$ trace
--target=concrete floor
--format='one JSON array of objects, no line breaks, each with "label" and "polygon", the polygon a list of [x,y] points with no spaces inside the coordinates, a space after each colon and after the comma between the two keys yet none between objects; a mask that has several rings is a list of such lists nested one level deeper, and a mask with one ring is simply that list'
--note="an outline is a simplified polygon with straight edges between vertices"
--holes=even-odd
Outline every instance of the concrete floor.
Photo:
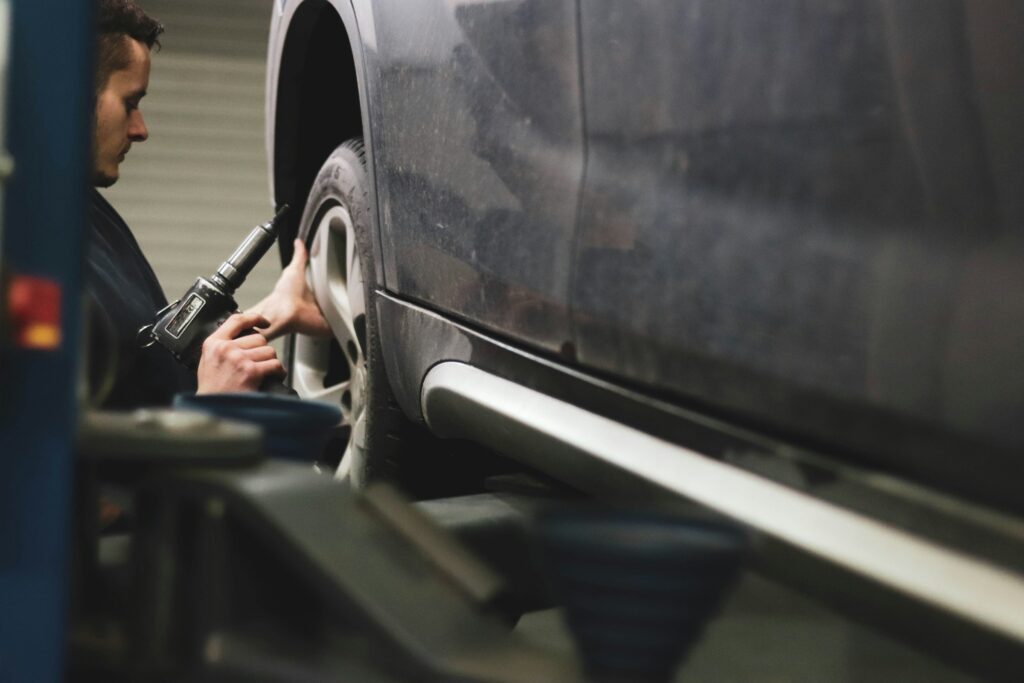
[{"label": "concrete floor", "polygon": [[[853,623],[787,589],[751,575],[742,581],[675,677],[677,683],[898,683],[966,683],[980,680],[954,671],[898,642]],[[574,647],[557,609],[526,615],[517,630],[540,647],[564,652]]]}]

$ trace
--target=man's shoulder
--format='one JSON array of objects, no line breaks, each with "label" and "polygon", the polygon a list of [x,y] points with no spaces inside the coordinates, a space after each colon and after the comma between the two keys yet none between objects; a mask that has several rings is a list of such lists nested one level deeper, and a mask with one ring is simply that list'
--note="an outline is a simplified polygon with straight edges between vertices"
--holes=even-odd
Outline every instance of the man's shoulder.
[{"label": "man's shoulder", "polygon": [[140,251],[134,235],[126,222],[109,201],[97,190],[93,188],[90,194],[88,214],[88,228],[91,232],[90,240],[93,245],[106,245],[111,249],[119,252],[128,251],[135,252]]},{"label": "man's shoulder", "polygon": [[89,203],[90,223],[94,223],[105,220],[123,225],[125,223],[117,211],[103,195],[95,188],[90,188]]}]

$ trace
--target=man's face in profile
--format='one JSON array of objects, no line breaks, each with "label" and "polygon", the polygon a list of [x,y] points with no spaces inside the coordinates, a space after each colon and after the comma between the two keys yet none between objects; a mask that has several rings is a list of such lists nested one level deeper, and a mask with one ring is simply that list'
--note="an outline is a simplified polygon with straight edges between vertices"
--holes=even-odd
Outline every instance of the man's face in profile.
[{"label": "man's face in profile", "polygon": [[119,164],[124,160],[133,142],[143,142],[149,137],[139,106],[148,88],[151,62],[149,49],[145,44],[125,36],[123,40],[127,42],[130,59],[127,67],[112,72],[106,84],[97,96],[93,137],[93,184],[97,187],[110,187],[119,179]]}]

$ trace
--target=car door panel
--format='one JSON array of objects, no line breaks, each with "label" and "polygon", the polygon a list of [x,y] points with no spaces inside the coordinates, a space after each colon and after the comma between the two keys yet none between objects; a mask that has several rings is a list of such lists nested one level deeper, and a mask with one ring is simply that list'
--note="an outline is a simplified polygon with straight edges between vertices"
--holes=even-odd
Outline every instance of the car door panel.
[{"label": "car door panel", "polygon": [[580,4],[588,156],[573,296],[580,363],[749,421],[859,453],[872,462],[922,474],[968,450],[971,458],[1020,469],[1015,453],[1024,445],[1024,296],[1007,296],[1024,286],[1024,251],[1020,226],[1021,136],[1005,124],[1020,117],[1020,96],[989,99],[976,83],[1003,82],[1020,68],[983,52],[997,25],[1006,44],[1020,44],[1020,7],[998,2],[987,12],[959,1],[925,2],[651,0],[641,3],[589,0]]},{"label": "car door panel", "polygon": [[575,4],[567,0],[441,1],[380,0],[372,6],[377,43],[374,58],[379,106],[371,112],[386,282],[391,291],[539,348],[557,350],[571,338],[568,310],[571,255],[582,166],[582,136]]}]

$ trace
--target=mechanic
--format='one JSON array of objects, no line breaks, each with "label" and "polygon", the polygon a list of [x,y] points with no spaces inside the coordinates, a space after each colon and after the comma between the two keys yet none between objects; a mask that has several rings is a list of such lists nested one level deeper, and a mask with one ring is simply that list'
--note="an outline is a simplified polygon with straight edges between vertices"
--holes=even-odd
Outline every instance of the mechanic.
[{"label": "mechanic", "polygon": [[[255,391],[266,377],[284,374],[284,368],[267,340],[286,333],[329,334],[329,330],[305,281],[306,252],[303,243],[296,241],[294,257],[273,290],[254,310],[232,316],[206,340],[196,377],[159,346],[140,349],[135,338],[140,327],[152,321],[154,314],[168,303],[150,265],[124,220],[96,189],[110,187],[119,179],[121,165],[133,144],[144,142],[149,134],[139,106],[149,84],[152,47],[158,47],[163,26],[149,16],[132,0],[98,0],[98,33],[93,141],[93,179],[88,216],[89,230],[85,272],[86,289],[90,299],[90,386],[100,390],[94,400],[108,410],[168,404],[176,392],[196,390],[200,393]],[[262,328],[262,333],[238,336],[254,328]]]}]

